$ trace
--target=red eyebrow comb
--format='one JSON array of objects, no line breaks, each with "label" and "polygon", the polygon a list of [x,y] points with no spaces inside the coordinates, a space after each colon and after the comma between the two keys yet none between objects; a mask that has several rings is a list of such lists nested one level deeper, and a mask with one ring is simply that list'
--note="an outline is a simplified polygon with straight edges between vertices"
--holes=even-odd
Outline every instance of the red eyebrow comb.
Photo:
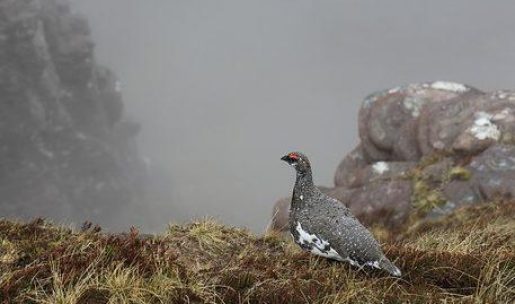
[{"label": "red eyebrow comb", "polygon": [[296,160],[300,159],[299,158],[299,156],[295,153],[290,153],[288,156],[293,159]]}]

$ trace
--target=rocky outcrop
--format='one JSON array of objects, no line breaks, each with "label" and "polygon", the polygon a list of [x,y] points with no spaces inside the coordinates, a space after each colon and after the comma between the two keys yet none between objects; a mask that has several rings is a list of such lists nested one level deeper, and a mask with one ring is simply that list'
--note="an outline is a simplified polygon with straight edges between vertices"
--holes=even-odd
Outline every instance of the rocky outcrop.
[{"label": "rocky outcrop", "polygon": [[340,163],[334,176],[335,188],[327,192],[346,204],[364,223],[391,226],[401,226],[413,212],[424,217],[433,217],[448,213],[461,206],[499,199],[510,199],[514,197],[515,159],[515,92],[505,90],[487,93],[466,85],[451,82],[437,81],[398,87],[372,94],[363,101],[359,114],[359,131],[360,143]]},{"label": "rocky outcrop", "polygon": [[124,118],[120,83],[110,70],[95,63],[94,46],[86,20],[70,11],[68,0],[2,0],[0,5],[0,216],[19,216],[23,217],[42,216],[77,221],[92,219],[109,224],[115,210],[130,203],[141,182],[139,174],[143,165],[136,151],[134,136],[138,133],[139,125]]}]

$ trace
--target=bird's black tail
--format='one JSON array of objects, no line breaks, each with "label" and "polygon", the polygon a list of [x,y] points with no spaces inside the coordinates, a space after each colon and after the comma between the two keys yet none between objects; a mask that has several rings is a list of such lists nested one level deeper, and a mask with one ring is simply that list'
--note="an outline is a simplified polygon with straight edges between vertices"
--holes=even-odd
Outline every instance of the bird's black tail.
[{"label": "bird's black tail", "polygon": [[401,275],[401,272],[399,268],[395,266],[392,262],[385,257],[383,257],[379,262],[378,264],[379,268],[384,270],[388,272],[392,275],[398,277],[402,276]]}]

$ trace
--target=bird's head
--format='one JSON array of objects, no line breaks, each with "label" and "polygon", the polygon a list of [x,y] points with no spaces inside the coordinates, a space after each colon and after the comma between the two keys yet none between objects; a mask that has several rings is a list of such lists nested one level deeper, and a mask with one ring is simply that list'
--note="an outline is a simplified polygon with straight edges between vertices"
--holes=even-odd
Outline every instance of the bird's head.
[{"label": "bird's head", "polygon": [[311,171],[311,166],[309,161],[307,157],[303,154],[299,152],[291,152],[282,157],[281,160],[287,162],[290,166],[294,167],[299,174],[303,174],[307,173]]}]

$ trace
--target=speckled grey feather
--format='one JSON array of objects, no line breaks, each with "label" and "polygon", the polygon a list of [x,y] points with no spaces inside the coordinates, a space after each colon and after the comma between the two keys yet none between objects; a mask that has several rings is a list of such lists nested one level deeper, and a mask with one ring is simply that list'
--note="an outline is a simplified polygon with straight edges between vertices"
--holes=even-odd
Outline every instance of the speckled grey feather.
[{"label": "speckled grey feather", "polygon": [[292,152],[282,158],[296,169],[297,176],[293,192],[289,222],[292,236],[295,242],[305,250],[329,258],[341,261],[347,261],[356,266],[368,266],[382,269],[397,277],[401,275],[400,270],[384,256],[379,244],[372,235],[351,213],[341,202],[324,194],[314,186],[310,164],[308,158],[300,152]]}]

